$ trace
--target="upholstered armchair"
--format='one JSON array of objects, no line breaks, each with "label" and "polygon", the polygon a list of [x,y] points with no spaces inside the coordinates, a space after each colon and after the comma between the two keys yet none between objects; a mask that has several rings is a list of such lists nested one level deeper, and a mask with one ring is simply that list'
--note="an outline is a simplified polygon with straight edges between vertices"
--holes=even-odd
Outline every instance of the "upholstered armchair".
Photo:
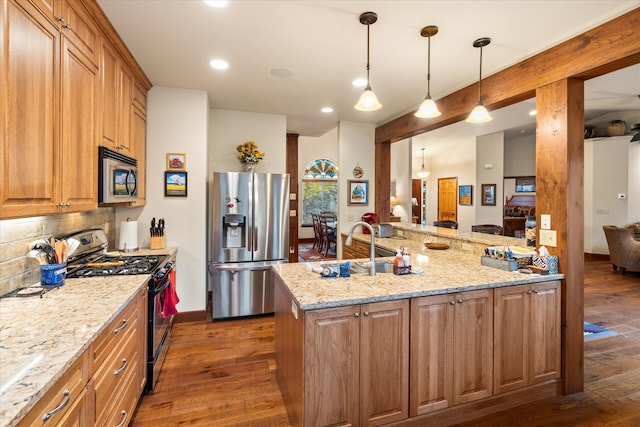
[{"label": "upholstered armchair", "polygon": [[626,274],[626,269],[636,270],[640,270],[640,242],[634,238],[634,229],[627,227],[619,227],[606,224],[603,228],[608,243],[610,258],[615,272],[620,267],[622,275]]}]

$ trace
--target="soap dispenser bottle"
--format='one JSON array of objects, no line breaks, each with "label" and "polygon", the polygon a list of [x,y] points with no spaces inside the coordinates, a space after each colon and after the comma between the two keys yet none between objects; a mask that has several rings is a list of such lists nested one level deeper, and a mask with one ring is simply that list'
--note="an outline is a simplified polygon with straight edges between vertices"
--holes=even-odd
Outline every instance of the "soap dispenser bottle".
[{"label": "soap dispenser bottle", "polygon": [[400,274],[400,272],[404,266],[404,262],[403,258],[400,247],[396,253],[396,258],[395,256],[393,268],[394,274]]},{"label": "soap dispenser bottle", "polygon": [[405,248],[403,248],[402,253],[403,263],[405,268],[408,268],[410,265],[410,257],[407,249]]}]

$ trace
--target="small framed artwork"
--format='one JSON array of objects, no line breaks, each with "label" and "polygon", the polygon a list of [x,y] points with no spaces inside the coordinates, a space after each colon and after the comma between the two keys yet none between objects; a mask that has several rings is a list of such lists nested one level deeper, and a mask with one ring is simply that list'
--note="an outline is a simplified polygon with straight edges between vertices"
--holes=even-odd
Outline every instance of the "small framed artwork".
[{"label": "small framed artwork", "polygon": [[467,206],[471,206],[472,204],[472,185],[460,185],[459,188],[459,204],[462,205]]},{"label": "small framed artwork", "polygon": [[482,184],[482,205],[489,206],[496,206],[496,184]]},{"label": "small framed artwork", "polygon": [[165,171],[165,181],[164,185],[165,189],[165,197],[187,197],[187,171]]},{"label": "small framed artwork", "polygon": [[169,171],[186,171],[186,153],[167,153],[166,158],[166,169]]},{"label": "small framed artwork", "polygon": [[348,205],[368,205],[368,180],[348,180]]}]

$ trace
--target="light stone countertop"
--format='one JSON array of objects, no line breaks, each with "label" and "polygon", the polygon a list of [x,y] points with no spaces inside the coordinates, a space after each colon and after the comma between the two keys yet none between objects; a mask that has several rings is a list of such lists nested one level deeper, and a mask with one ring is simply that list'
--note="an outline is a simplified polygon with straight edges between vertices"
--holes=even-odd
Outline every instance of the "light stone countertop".
[{"label": "light stone countertop", "polygon": [[[15,426],[89,346],[107,326],[135,296],[148,279],[150,275],[130,275],[94,278],[66,279],[64,285],[47,292],[41,297],[12,297],[0,299],[0,426]],[[176,254],[176,248],[166,248],[159,250],[139,250],[125,255]],[[121,255],[118,251],[109,255]]]},{"label": "light stone countertop", "polygon": [[[423,269],[422,274],[395,275],[391,273],[376,273],[375,277],[367,274],[353,274],[348,278],[324,278],[318,273],[311,271],[312,265],[331,264],[331,262],[280,264],[273,267],[292,293],[300,309],[311,310],[417,297],[457,292],[551,281],[564,278],[563,274],[544,275],[513,272],[482,266],[480,262],[480,254],[469,251],[452,249],[442,250],[427,249],[422,242],[410,239],[384,238],[375,238],[376,244],[387,249],[396,249],[401,246],[407,247],[411,256],[412,269]],[[507,243],[512,240],[519,244],[519,239],[508,238],[496,239],[498,236],[487,235],[489,244],[495,245]],[[362,233],[354,233],[353,238],[369,243],[371,237]],[[445,240],[440,236],[431,236],[428,240],[433,242]],[[473,246],[481,243],[468,236],[462,240],[468,239]],[[369,261],[368,259],[350,260],[350,262]],[[392,261],[393,257],[375,259]],[[338,264],[345,261],[332,261]]]}]

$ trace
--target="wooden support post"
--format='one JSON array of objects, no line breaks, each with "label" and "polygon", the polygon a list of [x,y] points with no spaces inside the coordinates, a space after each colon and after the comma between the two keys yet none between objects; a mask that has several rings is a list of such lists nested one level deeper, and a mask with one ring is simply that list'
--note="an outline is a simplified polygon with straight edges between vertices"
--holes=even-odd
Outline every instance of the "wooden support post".
[{"label": "wooden support post", "polygon": [[549,247],[550,252],[559,257],[559,271],[565,275],[562,285],[562,361],[563,393],[572,394],[583,390],[584,352],[583,324],[584,318],[584,236],[583,232],[584,218],[584,146],[583,142],[584,116],[584,85],[582,79],[565,79],[536,89],[536,218],[538,226],[538,246],[540,245],[539,230],[541,214],[551,214],[551,229],[557,231],[557,248]]}]

